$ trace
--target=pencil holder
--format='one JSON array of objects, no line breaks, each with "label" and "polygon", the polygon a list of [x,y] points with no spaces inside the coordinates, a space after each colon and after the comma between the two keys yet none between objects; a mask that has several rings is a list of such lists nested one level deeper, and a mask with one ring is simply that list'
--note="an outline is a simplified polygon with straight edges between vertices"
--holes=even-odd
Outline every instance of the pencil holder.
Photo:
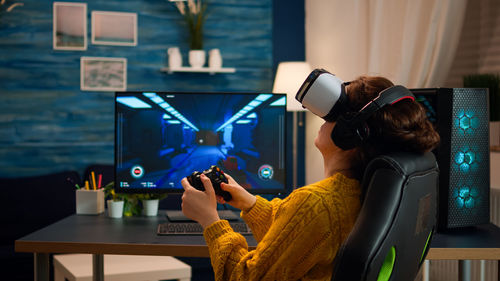
[{"label": "pencil holder", "polygon": [[92,215],[96,215],[104,212],[104,194],[103,189],[93,190],[80,189],[76,191],[76,213],[79,214]]}]

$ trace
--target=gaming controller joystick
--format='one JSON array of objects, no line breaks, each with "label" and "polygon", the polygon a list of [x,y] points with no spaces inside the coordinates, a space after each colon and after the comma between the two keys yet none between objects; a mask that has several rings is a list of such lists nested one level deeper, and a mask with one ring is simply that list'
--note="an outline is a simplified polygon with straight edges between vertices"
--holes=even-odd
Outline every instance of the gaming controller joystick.
[{"label": "gaming controller joystick", "polygon": [[190,184],[195,188],[201,191],[206,191],[200,178],[200,175],[203,174],[209,178],[213,186],[214,190],[216,194],[223,197],[225,201],[229,201],[233,198],[229,192],[223,190],[220,186],[221,182],[228,183],[228,181],[223,172],[218,166],[212,165],[210,168],[202,172],[196,171],[189,176],[187,178]]}]

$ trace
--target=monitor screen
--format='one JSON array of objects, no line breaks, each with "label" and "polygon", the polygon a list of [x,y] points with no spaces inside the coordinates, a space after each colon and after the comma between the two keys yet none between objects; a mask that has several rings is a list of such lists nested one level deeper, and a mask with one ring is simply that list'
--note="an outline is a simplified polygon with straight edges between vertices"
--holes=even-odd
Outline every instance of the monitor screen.
[{"label": "monitor screen", "polygon": [[253,193],[281,193],[285,191],[285,134],[286,96],[282,94],[260,93],[196,93],[174,92],[117,92],[115,96],[115,180],[117,192],[167,192],[178,193],[182,192],[181,179],[197,171],[201,172],[215,165],[234,178],[239,184]]}]

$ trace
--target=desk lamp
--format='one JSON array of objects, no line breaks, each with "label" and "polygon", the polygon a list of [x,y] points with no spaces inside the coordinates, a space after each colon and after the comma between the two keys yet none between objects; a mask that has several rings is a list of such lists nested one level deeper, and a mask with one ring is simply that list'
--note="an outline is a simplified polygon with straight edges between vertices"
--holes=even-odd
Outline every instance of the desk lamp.
[{"label": "desk lamp", "polygon": [[307,77],[312,70],[310,66],[307,62],[299,61],[291,61],[289,62],[281,62],[278,66],[273,88],[273,93],[286,93],[287,99],[287,111],[293,111],[293,116],[292,147],[293,155],[292,159],[293,163],[293,189],[297,188],[297,159],[298,155],[297,150],[298,127],[302,127],[304,123],[303,120],[303,114],[298,115],[298,111],[305,111],[306,109],[302,107],[301,103],[296,100],[295,96],[304,81],[304,77]]}]

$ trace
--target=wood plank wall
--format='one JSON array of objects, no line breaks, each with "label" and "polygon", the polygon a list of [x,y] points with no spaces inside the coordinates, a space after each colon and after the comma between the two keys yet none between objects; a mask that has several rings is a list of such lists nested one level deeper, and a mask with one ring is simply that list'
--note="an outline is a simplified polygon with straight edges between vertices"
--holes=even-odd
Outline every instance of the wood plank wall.
[{"label": "wood plank wall", "polygon": [[[125,57],[128,61],[128,90],[179,91],[248,91],[267,92],[272,90],[273,68],[272,53],[272,0],[207,0],[209,12],[205,27],[206,32],[204,49],[220,48],[224,66],[237,68],[236,74],[177,73],[168,75],[159,71],[167,62],[166,49],[173,46],[179,46],[183,55],[183,64],[187,65],[188,47],[184,23],[172,3],[164,0],[99,0],[87,1],[88,28],[88,49],[84,51],[65,51],[53,50],[52,35],[53,1],[41,0],[20,0],[25,4],[9,13],[2,7],[0,17],[0,177],[14,177],[31,176],[66,170],[82,171],[87,165],[95,163],[113,164],[114,139],[113,92],[89,92],[80,90],[80,56],[109,57]],[[134,12],[138,14],[138,45],[134,47],[94,45],[90,43],[91,11]]]}]

